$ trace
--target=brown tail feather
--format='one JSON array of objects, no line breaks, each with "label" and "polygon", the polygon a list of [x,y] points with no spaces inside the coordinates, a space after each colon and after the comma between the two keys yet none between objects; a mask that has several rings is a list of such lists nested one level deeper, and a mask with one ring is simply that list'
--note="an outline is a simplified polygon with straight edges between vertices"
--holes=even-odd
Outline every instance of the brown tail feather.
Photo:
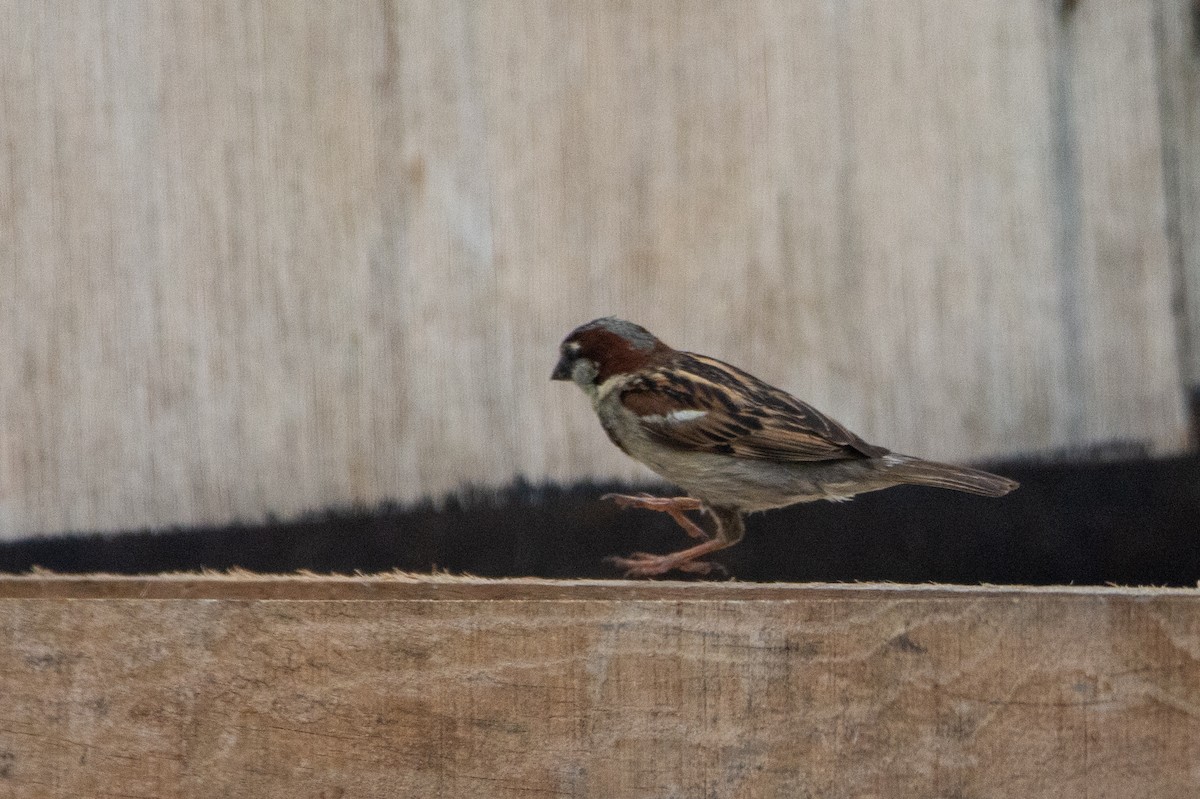
[{"label": "brown tail feather", "polygon": [[889,476],[897,478],[900,483],[950,489],[990,497],[1003,496],[1018,487],[1019,483],[1004,477],[975,469],[896,455],[887,455],[884,460],[894,460],[895,464],[888,471]]}]

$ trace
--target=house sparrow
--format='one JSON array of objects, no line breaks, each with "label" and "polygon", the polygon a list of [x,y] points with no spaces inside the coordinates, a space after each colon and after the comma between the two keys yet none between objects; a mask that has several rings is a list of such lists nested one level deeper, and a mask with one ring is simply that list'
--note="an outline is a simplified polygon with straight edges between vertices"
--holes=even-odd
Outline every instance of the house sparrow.
[{"label": "house sparrow", "polygon": [[[917,459],[870,444],[809,405],[735,367],[706,356],[674,350],[639,325],[608,316],[575,328],[562,343],[552,380],[573,380],[588,396],[607,435],[624,452],[687,492],[688,497],[660,498],[648,496],[606,495],[622,506],[667,512],[689,535],[703,542],[666,556],[642,553],[608,559],[631,576],[655,576],[674,570],[706,574],[714,564],[697,559],[735,544],[744,536],[743,514],[817,500],[845,501],[857,494],[904,484],[939,487],[992,497],[1003,496],[1019,485],[1013,480],[978,470]],[[715,528],[711,537],[683,513],[689,510],[705,510],[715,518]]]}]

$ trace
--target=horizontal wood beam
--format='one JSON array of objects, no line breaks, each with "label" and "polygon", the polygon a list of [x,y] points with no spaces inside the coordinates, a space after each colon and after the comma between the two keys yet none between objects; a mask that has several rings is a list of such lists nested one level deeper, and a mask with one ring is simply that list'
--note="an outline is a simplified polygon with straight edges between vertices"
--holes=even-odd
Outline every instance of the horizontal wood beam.
[{"label": "horizontal wood beam", "polygon": [[380,577],[276,577],[64,578],[36,575],[0,581],[0,796],[313,797],[440,796],[719,797],[1050,797],[1195,796],[1200,783],[1200,595],[1194,590],[859,585],[752,585]]}]

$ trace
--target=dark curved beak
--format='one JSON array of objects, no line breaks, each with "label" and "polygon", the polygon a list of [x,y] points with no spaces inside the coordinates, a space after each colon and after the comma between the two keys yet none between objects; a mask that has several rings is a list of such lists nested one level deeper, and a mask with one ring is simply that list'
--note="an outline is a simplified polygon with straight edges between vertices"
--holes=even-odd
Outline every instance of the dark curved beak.
[{"label": "dark curved beak", "polygon": [[572,379],[572,361],[565,353],[559,360],[552,373],[551,380],[568,380]]}]

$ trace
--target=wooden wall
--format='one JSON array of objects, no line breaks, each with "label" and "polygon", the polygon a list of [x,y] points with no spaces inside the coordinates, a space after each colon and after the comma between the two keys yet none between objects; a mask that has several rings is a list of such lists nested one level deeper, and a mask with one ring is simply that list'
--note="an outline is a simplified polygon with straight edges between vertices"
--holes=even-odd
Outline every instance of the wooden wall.
[{"label": "wooden wall", "polygon": [[397,796],[742,799],[765,797],[879,798],[1190,799],[1200,794],[1200,606],[1195,590],[938,588],[881,586],[647,585],[533,581],[237,580],[68,581],[40,579],[0,583],[0,795],[32,799],[113,796],[362,799]]},{"label": "wooden wall", "polygon": [[107,0],[89,6],[0,0],[0,535],[220,520],[449,490],[465,482],[644,474],[608,445],[578,391],[547,381],[558,341],[573,325],[610,312],[643,322],[670,343],[724,357],[807,398],[869,438],[899,450],[959,460],[1128,438],[1171,452],[1185,445],[1184,388],[1197,379],[1200,277],[1200,146],[1194,33],[1188,0],[981,0],[968,13],[940,2],[561,2],[554,0],[298,3],[265,0],[165,3]]}]

